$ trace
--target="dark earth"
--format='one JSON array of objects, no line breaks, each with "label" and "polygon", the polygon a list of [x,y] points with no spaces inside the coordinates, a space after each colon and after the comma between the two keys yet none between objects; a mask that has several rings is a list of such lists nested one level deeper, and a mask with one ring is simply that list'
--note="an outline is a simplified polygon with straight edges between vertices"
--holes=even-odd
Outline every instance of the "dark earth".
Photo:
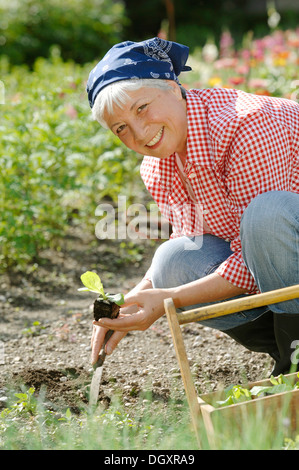
[{"label": "dark earth", "polygon": [[[87,270],[94,270],[100,275],[106,291],[126,293],[137,284],[149,266],[152,255],[157,246],[150,240],[127,242],[111,240],[99,241],[93,234],[89,236],[74,227],[59,246],[42,253],[42,262],[38,262],[26,275],[17,273],[0,277],[0,409],[6,406],[11,393],[34,386],[37,394],[42,394],[47,408],[63,412],[68,408],[77,414],[88,405],[88,394],[93,371],[90,362],[90,342],[95,294],[77,291],[82,286],[80,275]],[[167,404],[169,397],[175,396],[179,401],[185,398],[184,389],[166,315],[144,332],[132,332],[125,337],[111,356],[106,357],[98,403],[106,408],[117,393],[128,412],[133,411],[136,404],[150,393],[151,399]],[[190,323],[181,327],[194,380],[198,393],[210,392],[228,385],[263,379],[270,375],[274,363],[267,355],[250,352],[223,333],[195,323]]]}]

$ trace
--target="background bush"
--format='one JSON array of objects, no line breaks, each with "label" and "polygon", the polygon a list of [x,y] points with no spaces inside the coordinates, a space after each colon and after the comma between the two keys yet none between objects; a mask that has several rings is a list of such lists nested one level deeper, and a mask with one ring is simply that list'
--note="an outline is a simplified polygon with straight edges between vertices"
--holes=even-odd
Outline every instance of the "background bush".
[{"label": "background bush", "polygon": [[0,54],[6,54],[15,65],[25,63],[31,65],[38,56],[48,57],[52,44],[59,45],[63,59],[66,60],[71,58],[79,63],[85,63],[100,57],[115,43],[121,39],[123,27],[127,22],[123,3],[119,0],[62,0],[1,0],[0,9]]},{"label": "background bush", "polygon": [[78,223],[86,230],[95,228],[95,208],[108,194],[111,201],[120,193],[129,198],[138,191],[135,186],[142,185],[139,176],[139,157],[125,148],[113,134],[102,129],[99,124],[93,121],[87,100],[85,88],[86,78],[93,65],[80,66],[71,62],[64,63],[59,56],[58,51],[52,50],[53,56],[51,60],[40,58],[34,64],[33,71],[28,71],[27,67],[15,66],[9,71],[9,67],[5,60],[0,61],[1,77],[6,89],[5,104],[1,105],[2,118],[0,125],[0,163],[1,167],[0,182],[0,247],[0,270],[24,268],[36,259],[42,249],[50,246],[57,238],[65,235],[70,223]]}]

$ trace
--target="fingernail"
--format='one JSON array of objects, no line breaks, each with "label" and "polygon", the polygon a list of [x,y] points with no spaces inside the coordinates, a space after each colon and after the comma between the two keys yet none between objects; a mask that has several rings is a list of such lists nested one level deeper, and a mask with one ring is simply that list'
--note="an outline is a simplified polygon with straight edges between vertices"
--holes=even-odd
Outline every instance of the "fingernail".
[{"label": "fingernail", "polygon": [[111,354],[113,350],[112,350],[111,346],[107,346],[106,349],[106,354],[109,355]]}]

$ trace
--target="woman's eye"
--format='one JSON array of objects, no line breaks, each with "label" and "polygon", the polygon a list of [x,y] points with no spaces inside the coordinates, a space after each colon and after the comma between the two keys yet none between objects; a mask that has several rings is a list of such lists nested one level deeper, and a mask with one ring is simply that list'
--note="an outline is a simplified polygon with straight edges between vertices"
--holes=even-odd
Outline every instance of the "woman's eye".
[{"label": "woman's eye", "polygon": [[145,105],[140,105],[142,106],[138,107],[137,112],[139,113],[144,109],[146,108],[147,104],[143,104]]},{"label": "woman's eye", "polygon": [[125,128],[125,125],[122,125],[118,127],[116,131],[117,134],[121,133]]}]

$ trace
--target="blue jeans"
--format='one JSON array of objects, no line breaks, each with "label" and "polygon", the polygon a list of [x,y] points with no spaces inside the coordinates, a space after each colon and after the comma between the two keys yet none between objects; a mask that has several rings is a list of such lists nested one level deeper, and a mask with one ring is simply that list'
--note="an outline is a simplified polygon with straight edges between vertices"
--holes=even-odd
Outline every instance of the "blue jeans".
[{"label": "blue jeans", "polygon": [[[240,231],[243,259],[248,269],[253,276],[260,291],[264,292],[292,285],[299,283],[299,194],[282,191],[272,191],[259,195],[253,199],[244,212],[242,217]],[[185,236],[167,241],[158,248],[153,258],[151,269],[153,288],[166,288],[178,286],[204,277],[216,270],[218,266],[232,254],[229,242],[209,234],[189,238]],[[245,311],[200,322],[204,325],[224,331],[254,320],[270,309],[275,313],[299,313],[299,299],[289,301]],[[184,308],[184,310],[208,304],[199,304]]]}]

